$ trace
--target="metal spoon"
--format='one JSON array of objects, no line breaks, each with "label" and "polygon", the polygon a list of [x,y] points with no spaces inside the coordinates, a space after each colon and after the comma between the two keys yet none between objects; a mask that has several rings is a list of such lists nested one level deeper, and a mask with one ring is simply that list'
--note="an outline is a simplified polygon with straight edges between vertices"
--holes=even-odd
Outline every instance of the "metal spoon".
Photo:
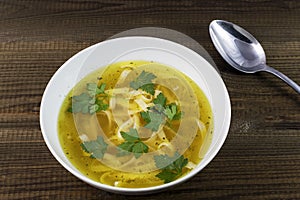
[{"label": "metal spoon", "polygon": [[230,22],[222,20],[215,20],[210,23],[209,28],[209,32],[214,45],[223,58],[232,66],[236,69],[243,72],[248,73],[253,73],[257,72],[264,71],[271,73],[280,78],[293,88],[297,92],[300,94],[300,86],[298,85],[284,74],[271,67],[266,64],[266,58],[265,53],[262,47],[258,41],[249,33],[240,27]]}]

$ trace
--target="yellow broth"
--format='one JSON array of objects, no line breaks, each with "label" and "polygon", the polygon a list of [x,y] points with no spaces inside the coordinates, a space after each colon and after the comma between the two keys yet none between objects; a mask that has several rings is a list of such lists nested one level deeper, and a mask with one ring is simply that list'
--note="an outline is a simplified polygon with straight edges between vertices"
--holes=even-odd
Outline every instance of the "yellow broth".
[{"label": "yellow broth", "polygon": [[[113,169],[94,158],[91,158],[89,153],[85,152],[81,147],[82,141],[79,136],[74,121],[74,117],[72,113],[68,112],[68,109],[72,103],[71,97],[78,94],[84,90],[86,84],[92,82],[96,83],[101,82],[106,83],[107,89],[114,89],[123,71],[127,68],[138,68],[143,65],[152,64],[157,64],[149,61],[126,61],[112,64],[107,67],[101,68],[90,74],[81,80],[66,97],[61,107],[58,120],[58,134],[61,146],[66,156],[73,165],[84,175],[95,181],[105,184],[118,187],[134,188],[149,187],[164,184],[164,181],[156,176],[160,171],[160,169],[144,172],[129,172]],[[195,82],[185,75],[177,70],[157,63],[160,68],[164,67],[168,70],[168,77],[183,77],[185,81],[189,84],[196,96],[198,102],[200,114],[200,119],[203,123],[206,129],[205,133],[198,130],[190,145],[182,155],[194,164],[198,164],[204,156],[210,144],[212,139],[213,119],[211,107],[205,95]],[[183,176],[191,170],[190,168],[184,167],[181,176]],[[160,87],[165,94],[173,92],[163,87]],[[174,123],[172,126],[173,129],[178,130],[179,124]],[[105,134],[113,134],[111,130],[104,130]],[[105,119],[99,119],[99,123],[103,126],[102,121],[105,125]],[[114,124],[114,130],[118,125]],[[116,142],[115,145],[119,145],[121,143]],[[166,136],[168,137],[168,131],[166,131]],[[97,115],[98,119],[101,115]]]}]

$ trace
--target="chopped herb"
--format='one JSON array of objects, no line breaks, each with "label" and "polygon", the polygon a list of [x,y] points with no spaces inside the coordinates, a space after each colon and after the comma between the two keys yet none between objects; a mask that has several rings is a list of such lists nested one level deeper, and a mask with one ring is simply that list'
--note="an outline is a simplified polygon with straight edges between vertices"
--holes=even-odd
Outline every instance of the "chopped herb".
[{"label": "chopped herb", "polygon": [[163,114],[152,110],[145,112],[141,112],[141,116],[147,124],[143,127],[153,130],[151,131],[158,131],[159,127],[163,122],[164,124],[165,119],[163,118],[165,118]]},{"label": "chopped herb", "polygon": [[148,123],[151,122],[150,115],[149,117],[149,112],[140,112],[141,117],[145,120],[144,121]]},{"label": "chopped herb", "polygon": [[163,115],[165,113],[163,113],[165,108],[161,105],[159,104],[155,104],[154,106],[150,107],[150,110],[155,111]]},{"label": "chopped herb", "polygon": [[138,133],[136,129],[131,128],[129,131],[130,132],[121,132],[121,134],[124,139],[125,140],[129,142],[135,143],[133,142],[139,141],[139,138]]},{"label": "chopped herb", "polygon": [[176,104],[171,104],[167,105],[164,112],[165,114],[168,118],[168,119],[172,120],[174,116],[175,116],[177,112],[177,108]]},{"label": "chopped herb", "polygon": [[160,128],[158,127],[167,120],[176,120],[180,119],[182,115],[181,112],[178,112],[178,108],[176,104],[174,103],[173,103],[166,105],[167,98],[161,93],[152,101],[155,105],[149,108],[150,109],[146,112],[140,112],[140,114],[143,119],[147,124],[143,127],[145,127],[152,130],[152,131],[156,131]]},{"label": "chopped herb", "polygon": [[184,114],[184,112],[177,112],[174,116],[172,120],[177,120],[181,119]]},{"label": "chopped herb", "polygon": [[171,120],[176,120],[180,119],[182,115],[181,112],[178,112],[177,105],[174,103],[170,103],[172,104],[167,105],[165,108],[164,112],[168,119]]},{"label": "chopped herb", "polygon": [[94,104],[90,106],[89,109],[90,114],[95,113],[100,109],[100,106],[98,104]]},{"label": "chopped herb", "polygon": [[155,176],[157,177],[164,181],[165,184],[174,180],[182,175],[182,169],[187,165],[188,161],[188,159],[183,157],[183,155],[181,155],[177,152],[176,151],[173,157],[169,157],[168,155],[158,155],[154,156],[155,163],[157,168],[162,170],[162,171]]},{"label": "chopped herb", "polygon": [[153,85],[152,80],[156,78],[156,76],[150,72],[142,71],[140,75],[137,77],[135,81],[131,81],[130,83],[130,87],[136,90],[141,89],[153,95],[154,95],[155,90],[154,89],[154,83]]},{"label": "chopped herb", "polygon": [[104,101],[100,99],[97,99],[95,103],[97,103],[95,104],[99,106],[97,111],[96,112],[103,110],[107,110],[109,106],[108,104],[104,103]]},{"label": "chopped herb", "polygon": [[139,158],[143,153],[147,153],[148,151],[148,146],[142,142],[140,141],[138,142],[136,142],[134,146],[133,144],[132,151],[134,154],[135,158]]},{"label": "chopped herb", "polygon": [[98,87],[96,83],[87,83],[87,87],[86,88],[90,96],[92,96],[92,97],[97,95],[98,94],[105,94],[105,89],[106,85],[107,84],[103,83]]},{"label": "chopped herb", "polygon": [[168,183],[176,179],[178,175],[177,173],[169,170],[163,170],[158,174],[155,176],[164,181],[164,183]]},{"label": "chopped herb", "polygon": [[77,96],[73,96],[72,99],[72,107],[71,111],[74,113],[78,113],[80,112],[85,113],[89,113],[89,107],[94,104],[93,102],[93,98],[91,98],[88,94],[84,93],[81,94]]},{"label": "chopped herb", "polygon": [[155,103],[156,108],[159,112],[163,112],[169,120],[176,120],[180,119],[182,115],[181,112],[178,112],[178,108],[176,104],[174,103],[173,103],[166,105],[167,98],[166,100],[166,97],[162,94],[164,93],[160,93],[153,101],[154,105]]},{"label": "chopped herb", "polygon": [[157,105],[162,105],[160,106],[165,107],[166,103],[166,99],[167,100],[165,96],[164,97],[163,93],[160,93],[153,101],[153,103]]},{"label": "chopped herb", "polygon": [[87,93],[83,93],[77,96],[73,96],[72,99],[72,104],[70,108],[68,108],[68,111],[74,113],[78,113],[80,112],[84,114],[90,113],[88,114],[93,114],[99,111],[108,109],[109,105],[105,103],[103,101],[107,96],[105,93],[105,89],[106,85],[107,84],[103,83],[98,87],[96,83],[88,83],[86,89],[87,89]]},{"label": "chopped herb", "polygon": [[136,129],[131,128],[129,131],[130,132],[123,132],[122,130],[121,134],[125,141],[122,144],[118,145],[118,147],[119,151],[118,156],[129,155],[127,154],[133,153],[135,157],[135,158],[139,158],[143,153],[147,153],[148,151],[148,146],[142,142],[143,141],[139,138],[138,133]]},{"label": "chopped herb", "polygon": [[96,140],[83,142],[81,145],[82,149],[86,152],[91,154],[90,158],[95,158],[102,159],[107,148],[108,144],[106,143],[105,142],[101,136],[98,136]]},{"label": "chopped herb", "polygon": [[144,90],[144,91],[149,93],[150,94],[154,95],[155,92],[154,85],[153,83],[149,83],[151,84],[146,84],[140,87],[140,89]]}]

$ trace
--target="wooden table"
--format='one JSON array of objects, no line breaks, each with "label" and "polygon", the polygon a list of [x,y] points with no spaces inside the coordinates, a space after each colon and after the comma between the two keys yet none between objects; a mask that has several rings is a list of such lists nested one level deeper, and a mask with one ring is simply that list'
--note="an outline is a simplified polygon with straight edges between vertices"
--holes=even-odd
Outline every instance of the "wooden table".
[{"label": "wooden table", "polygon": [[[167,0],[153,1],[130,1],[126,0],[96,1],[73,0],[75,1],[0,0],[0,183],[0,199],[157,199],[300,199],[300,96],[279,79],[269,74],[263,73],[252,75],[242,74],[230,68],[215,50],[208,34],[208,25],[212,19],[223,19],[237,23],[245,28],[260,40],[267,54],[268,64],[288,75],[296,82],[300,84],[300,2],[296,0],[274,1],[253,0],[245,1],[222,0],[214,1],[173,1]],[[145,196],[124,196],[105,192],[92,187],[74,177],[57,162],[44,143],[39,126],[39,111],[42,94],[50,78],[61,65],[75,53],[93,44],[100,42],[117,33],[128,29],[147,26],[171,28],[188,35],[204,46],[216,63],[227,86],[231,98],[232,108],[232,123],[226,142],[214,160],[202,171],[190,180],[167,191]]]}]

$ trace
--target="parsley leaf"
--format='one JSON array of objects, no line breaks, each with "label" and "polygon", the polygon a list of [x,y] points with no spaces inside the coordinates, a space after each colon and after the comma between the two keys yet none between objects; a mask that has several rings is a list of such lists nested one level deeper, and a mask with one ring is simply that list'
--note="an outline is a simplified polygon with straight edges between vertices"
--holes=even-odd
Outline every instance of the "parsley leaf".
[{"label": "parsley leaf", "polygon": [[175,103],[173,103],[166,105],[166,104],[167,99],[166,98],[163,94],[164,93],[160,93],[153,101],[153,102],[155,105],[155,107],[158,112],[163,112],[169,120],[177,120],[181,118],[182,114],[183,113],[177,111],[179,110]]},{"label": "parsley leaf", "polygon": [[147,153],[148,151],[148,146],[142,142],[140,141],[141,142],[136,142],[134,146],[133,144],[132,151],[133,152],[135,157],[138,158],[143,154],[141,153]]},{"label": "parsley leaf", "polygon": [[164,112],[165,114],[168,118],[168,119],[172,120],[174,116],[175,116],[177,112],[177,108],[176,104],[172,103],[174,104],[171,104],[167,105]]},{"label": "parsley leaf", "polygon": [[159,169],[163,169],[172,164],[174,160],[166,154],[164,155],[155,155],[154,158],[156,166]]},{"label": "parsley leaf", "polygon": [[164,124],[165,119],[164,115],[161,114],[161,113],[151,110],[146,112],[140,112],[141,116],[147,124],[143,127],[153,130],[151,131],[158,131],[159,127],[163,122]]},{"label": "parsley leaf", "polygon": [[94,104],[90,106],[89,109],[89,113],[92,114],[97,112],[100,108],[101,107],[97,104]]},{"label": "parsley leaf", "polygon": [[91,104],[90,105],[91,100],[93,100],[93,98],[91,98],[88,94],[84,93],[81,94],[77,96],[73,96],[72,99],[72,112],[75,113],[81,112],[85,114],[88,113],[89,113],[89,107]]},{"label": "parsley leaf", "polygon": [[171,182],[176,179],[177,175],[178,174],[171,172],[173,171],[164,170],[162,171],[158,174],[155,176],[164,181],[164,183],[168,183]]},{"label": "parsley leaf", "polygon": [[140,75],[136,78],[136,80],[130,82],[130,87],[136,90],[141,89],[153,95],[154,95],[155,90],[154,89],[154,83],[153,85],[152,80],[156,78],[156,76],[150,72],[142,71]]},{"label": "parsley leaf", "polygon": [[167,100],[165,96],[164,97],[163,93],[159,93],[157,97],[153,100],[153,103],[157,105],[162,105],[160,106],[165,107],[166,103],[166,99]]},{"label": "parsley leaf", "polygon": [[133,153],[134,153],[135,158],[139,158],[143,153],[147,153],[148,151],[148,146],[142,142],[143,141],[139,138],[138,133],[136,129],[131,128],[129,131],[130,132],[121,132],[121,134],[125,141],[122,144],[118,145],[118,149],[119,151],[118,156],[128,155],[130,152]]},{"label": "parsley leaf", "polygon": [[168,119],[173,120],[177,120],[181,118],[182,117],[182,113],[180,112],[178,112],[178,108],[176,104],[174,103],[170,103],[172,104],[168,104],[165,108],[164,113],[167,117]]},{"label": "parsley leaf", "polygon": [[102,159],[107,148],[108,144],[106,143],[105,142],[101,136],[98,136],[96,140],[83,142],[81,145],[82,149],[86,152],[91,154],[90,158],[97,158]]},{"label": "parsley leaf", "polygon": [[129,155],[132,151],[132,150],[134,143],[132,142],[123,142],[125,143],[121,143],[120,146],[119,144],[117,148],[119,152],[118,151],[117,156],[122,156]]},{"label": "parsley leaf", "polygon": [[157,168],[161,169],[161,172],[156,175],[156,177],[157,177],[164,181],[164,183],[167,183],[172,181],[182,175],[182,169],[187,165],[188,161],[188,159],[183,157],[183,155],[181,155],[177,152],[176,151],[173,157],[169,157],[168,155],[158,155],[154,156],[154,160]]},{"label": "parsley leaf", "polygon": [[160,125],[165,122],[166,118],[170,120],[177,120],[181,118],[181,112],[178,112],[178,108],[176,104],[174,103],[173,103],[166,105],[167,100],[163,93],[161,93],[152,101],[155,105],[151,107],[149,111],[145,112],[140,112],[140,114],[143,119],[143,120],[148,123],[144,126],[150,129],[153,131],[157,131]]},{"label": "parsley leaf", "polygon": [[97,112],[103,110],[107,110],[109,106],[109,104],[104,103],[104,101],[100,99],[97,99],[95,103],[97,103],[95,104],[99,106],[97,110],[94,112]]},{"label": "parsley leaf", "polygon": [[90,96],[92,96],[92,97],[98,94],[105,94],[104,90],[105,91],[106,84],[104,83],[100,83],[102,84],[98,87],[99,86],[95,83],[87,83],[87,87],[86,88]]},{"label": "parsley leaf", "polygon": [[134,142],[139,141],[139,138],[138,133],[136,129],[131,128],[129,131],[130,132],[121,132],[121,134],[124,139],[125,140],[129,142]]},{"label": "parsley leaf", "polygon": [[178,112],[178,108],[176,104],[174,103],[173,103],[166,105],[167,98],[161,93],[152,101],[155,105],[150,108],[147,112],[140,112],[140,114],[143,119],[147,124],[143,127],[153,130],[151,131],[156,131],[158,130],[160,125],[164,123],[166,119],[173,120],[177,120],[181,118],[181,112]]},{"label": "parsley leaf", "polygon": [[99,111],[103,110],[107,110],[109,106],[108,104],[104,103],[103,99],[108,96],[98,96],[105,94],[105,90],[106,84],[102,83],[99,88],[96,83],[88,83],[86,87],[87,91],[87,93],[83,93],[77,96],[73,96],[72,99],[72,104],[68,111],[74,113],[78,113],[80,112],[84,114],[90,113],[88,114],[93,114]]},{"label": "parsley leaf", "polygon": [[184,112],[178,112],[173,116],[172,120],[177,120],[181,119],[184,114]]},{"label": "parsley leaf", "polygon": [[154,84],[152,83],[148,84],[146,84],[140,87],[140,89],[141,89],[149,93],[150,94],[154,95],[155,93]]},{"label": "parsley leaf", "polygon": [[141,117],[143,118],[145,122],[149,123],[151,120],[149,114],[149,112],[140,112]]}]

